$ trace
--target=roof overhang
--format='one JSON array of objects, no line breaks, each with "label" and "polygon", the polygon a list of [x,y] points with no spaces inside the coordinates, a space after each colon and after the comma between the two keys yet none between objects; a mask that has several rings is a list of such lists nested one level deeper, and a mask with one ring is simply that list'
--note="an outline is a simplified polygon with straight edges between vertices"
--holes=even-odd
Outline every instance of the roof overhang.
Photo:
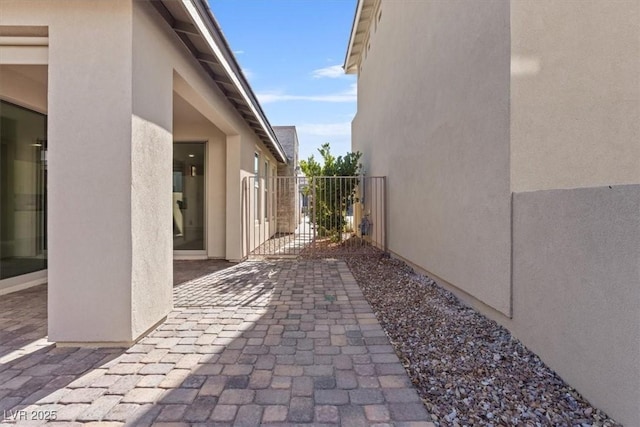
[{"label": "roof overhang", "polygon": [[343,68],[347,74],[354,74],[358,72],[358,67],[362,53],[366,47],[365,45],[378,0],[358,0],[355,14]]},{"label": "roof overhang", "polygon": [[287,163],[287,158],[267,118],[241,69],[208,5],[206,0],[148,0],[173,30],[181,41],[211,78],[244,120],[271,152],[277,160],[283,163]]}]

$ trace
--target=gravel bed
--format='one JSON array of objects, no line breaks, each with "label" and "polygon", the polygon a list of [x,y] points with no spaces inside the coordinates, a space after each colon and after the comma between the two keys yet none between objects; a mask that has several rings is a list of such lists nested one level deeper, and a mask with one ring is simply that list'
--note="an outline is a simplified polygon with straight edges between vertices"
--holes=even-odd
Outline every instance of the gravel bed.
[{"label": "gravel bed", "polygon": [[[621,426],[601,411],[591,405],[504,328],[460,302],[453,294],[441,288],[432,280],[416,273],[403,262],[389,257],[375,248],[363,247],[346,256],[336,249],[335,257],[346,261],[389,338],[437,426]],[[320,254],[305,254],[314,258]]]}]

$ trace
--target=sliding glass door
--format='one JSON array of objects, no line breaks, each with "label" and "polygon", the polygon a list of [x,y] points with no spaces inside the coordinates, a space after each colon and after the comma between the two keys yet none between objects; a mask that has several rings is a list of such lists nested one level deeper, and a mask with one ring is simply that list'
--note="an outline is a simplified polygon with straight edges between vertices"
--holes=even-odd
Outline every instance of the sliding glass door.
[{"label": "sliding glass door", "polygon": [[176,142],[173,146],[173,221],[174,251],[205,251],[205,246],[205,152],[205,143],[180,143]]},{"label": "sliding glass door", "polygon": [[46,116],[4,101],[0,101],[0,280],[35,272],[47,268],[46,191],[47,172],[46,167],[46,145],[47,125]]}]

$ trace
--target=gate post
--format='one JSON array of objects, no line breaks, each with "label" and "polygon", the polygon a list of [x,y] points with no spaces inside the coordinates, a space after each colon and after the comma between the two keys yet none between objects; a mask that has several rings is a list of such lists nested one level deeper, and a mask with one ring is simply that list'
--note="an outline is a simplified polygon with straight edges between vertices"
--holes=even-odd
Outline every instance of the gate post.
[{"label": "gate post", "polygon": [[384,252],[388,254],[388,237],[387,233],[388,229],[387,224],[388,226],[388,217],[387,194],[387,176],[382,177],[383,185],[383,201],[382,199],[383,207],[382,211],[384,216],[383,221],[383,240]]},{"label": "gate post", "polygon": [[310,224],[312,225],[313,231],[312,244],[315,250],[316,240],[316,232],[317,224],[315,223],[316,215],[316,189],[314,179],[314,177],[311,177],[312,195],[311,199],[312,205],[312,216],[310,219]]}]

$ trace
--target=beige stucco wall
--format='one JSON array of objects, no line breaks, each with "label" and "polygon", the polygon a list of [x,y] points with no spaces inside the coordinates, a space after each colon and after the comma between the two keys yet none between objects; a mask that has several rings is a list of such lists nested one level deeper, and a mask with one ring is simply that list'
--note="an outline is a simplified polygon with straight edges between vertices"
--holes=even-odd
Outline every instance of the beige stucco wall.
[{"label": "beige stucco wall", "polygon": [[382,16],[370,38],[370,47],[360,69],[358,84],[358,112],[353,124],[353,149],[364,152],[363,161],[367,175],[388,175],[388,242],[390,250],[455,284],[503,313],[510,313],[510,250],[509,87],[509,3],[501,1],[466,2],[462,1],[399,2],[385,1],[382,5]]},{"label": "beige stucco wall", "polygon": [[513,191],[528,191],[541,189],[586,187],[640,182],[640,2],[633,0],[604,1],[600,0],[511,0],[511,46],[512,50],[511,89],[511,186]]},{"label": "beige stucco wall", "polygon": [[[125,342],[133,339],[131,276],[132,268],[131,245],[131,150],[132,128],[131,5],[126,1],[102,2],[66,1],[57,2],[3,1],[0,25],[43,25],[49,27],[48,154],[49,176],[48,200],[49,298],[49,339],[57,341],[82,341]],[[77,37],[84,33],[94,37]]]},{"label": "beige stucco wall", "polygon": [[[163,318],[171,308],[172,266],[171,187],[173,124],[172,98],[175,92],[186,92],[185,98],[222,132],[215,135],[219,142],[209,154],[228,160],[220,139],[232,140],[237,134],[252,144],[261,145],[257,137],[178,40],[174,33],[147,3],[118,0],[109,2],[69,0],[52,2],[2,0],[1,25],[30,25],[47,26],[49,31],[48,119],[49,127],[49,339],[64,343],[126,344],[134,340]],[[227,164],[210,177],[224,178],[225,191],[218,191],[216,200],[228,198],[228,187],[238,192],[238,210],[240,200],[241,158],[237,157],[230,170]],[[222,221],[237,226],[211,248],[216,253],[233,238],[241,245],[240,214],[231,217],[227,214],[212,220],[219,229]],[[19,94],[28,105],[39,102],[36,96],[27,90]]]},{"label": "beige stucco wall", "polygon": [[[265,202],[264,192],[265,180],[264,163],[267,159],[271,170],[276,163],[273,155],[253,138],[241,138],[241,169],[243,178],[247,177],[247,182],[245,186],[245,192],[243,196],[246,210],[248,202],[248,216],[243,212],[245,222],[249,220],[248,235],[244,235],[245,245],[245,251],[244,256],[247,256],[250,251],[258,247],[273,235],[276,231],[276,223],[273,218],[264,219],[263,214],[263,205]],[[260,195],[257,201],[255,198],[254,189],[251,185],[256,181],[248,178],[254,176],[254,157],[257,152],[259,155],[259,175]],[[259,218],[255,217],[255,205],[259,204]],[[270,176],[273,173],[269,171]]]},{"label": "beige stucco wall", "polygon": [[[382,2],[382,20],[374,25],[359,75],[358,112],[353,122],[353,150],[361,150],[368,175],[389,175],[389,249],[438,281],[481,312],[503,324],[589,400],[626,425],[640,425],[640,310],[640,102],[640,3],[633,1],[514,1],[506,2]],[[497,262],[513,274],[488,276]],[[500,303],[504,297],[512,299],[512,318]]]},{"label": "beige stucco wall", "polygon": [[172,194],[173,144],[173,69],[166,64],[166,58],[157,52],[162,52],[167,42],[156,33],[154,21],[133,6],[132,99],[133,104],[131,153],[132,265],[132,319],[133,337],[137,338],[166,315],[172,307],[173,269],[172,200],[168,195]]},{"label": "beige stucco wall", "polygon": [[640,185],[630,185],[566,190],[551,190],[515,194],[513,204],[513,229],[514,255],[513,276],[514,318],[508,325],[516,336],[596,406],[602,409],[625,425],[632,426],[640,425],[640,291]]}]

